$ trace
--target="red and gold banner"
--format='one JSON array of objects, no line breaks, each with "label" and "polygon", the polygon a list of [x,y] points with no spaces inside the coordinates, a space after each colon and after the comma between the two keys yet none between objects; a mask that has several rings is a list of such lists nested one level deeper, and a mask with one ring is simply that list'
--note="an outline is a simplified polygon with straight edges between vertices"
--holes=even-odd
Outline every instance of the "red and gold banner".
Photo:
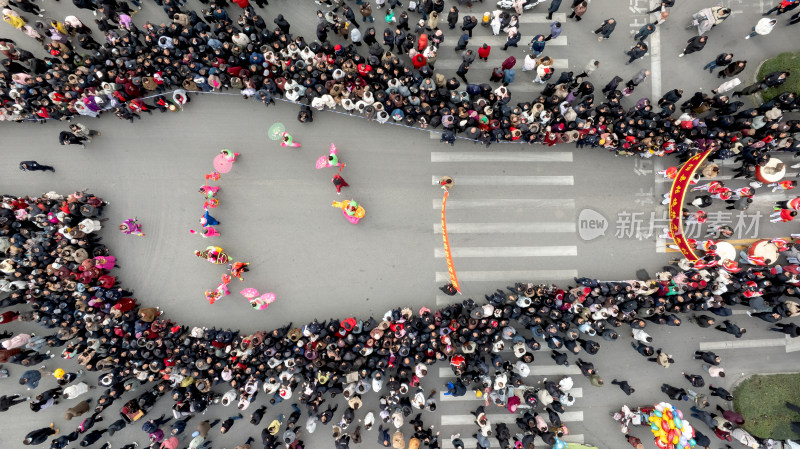
[{"label": "red and gold banner", "polygon": [[693,246],[689,244],[688,240],[683,233],[683,213],[682,215],[683,204],[688,187],[693,178],[695,173],[713,150],[708,150],[690,158],[679,170],[674,180],[670,193],[669,213],[670,225],[669,231],[674,243],[685,257],[690,260],[697,260],[698,258],[694,251]]},{"label": "red and gold banner", "polygon": [[441,223],[444,248],[450,280],[455,289],[460,293],[461,292],[452,259],[446,225],[446,217],[445,212],[447,199],[449,195],[449,191],[445,188],[443,199],[441,213]]}]

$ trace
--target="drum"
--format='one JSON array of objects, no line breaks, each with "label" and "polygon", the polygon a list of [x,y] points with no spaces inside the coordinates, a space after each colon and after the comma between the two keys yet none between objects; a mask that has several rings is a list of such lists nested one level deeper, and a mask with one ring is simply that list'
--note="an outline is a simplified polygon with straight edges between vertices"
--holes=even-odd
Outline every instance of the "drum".
[{"label": "drum", "polygon": [[756,166],[756,179],[764,183],[772,183],[779,182],[784,176],[786,172],[785,164],[779,159],[773,157],[763,166]]},{"label": "drum", "polygon": [[767,240],[760,240],[753,243],[748,250],[748,254],[751,256],[763,257],[765,261],[769,261],[768,265],[774,264],[778,260],[779,254],[777,245],[771,243]]},{"label": "drum", "polygon": [[717,248],[716,252],[720,259],[720,260],[724,260],[737,261],[737,252],[734,246],[727,242],[717,242],[716,244]]}]

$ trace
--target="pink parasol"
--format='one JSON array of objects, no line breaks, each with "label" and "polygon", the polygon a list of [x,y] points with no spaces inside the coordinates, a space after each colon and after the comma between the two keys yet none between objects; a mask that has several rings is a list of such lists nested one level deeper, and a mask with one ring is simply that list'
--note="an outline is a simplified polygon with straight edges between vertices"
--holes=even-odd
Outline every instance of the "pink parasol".
[{"label": "pink parasol", "polygon": [[251,304],[252,307],[257,310],[264,310],[272,303],[276,300],[276,295],[271,292],[260,295],[256,289],[252,288],[246,288],[241,291],[241,294],[247,298]]},{"label": "pink parasol", "polygon": [[259,296],[259,292],[256,289],[252,288],[245,288],[240,292],[244,297],[248,299],[252,299],[258,296]]},{"label": "pink parasol", "polygon": [[228,173],[232,168],[233,162],[227,158],[222,154],[216,155],[213,162],[214,168],[217,172],[224,173]]}]

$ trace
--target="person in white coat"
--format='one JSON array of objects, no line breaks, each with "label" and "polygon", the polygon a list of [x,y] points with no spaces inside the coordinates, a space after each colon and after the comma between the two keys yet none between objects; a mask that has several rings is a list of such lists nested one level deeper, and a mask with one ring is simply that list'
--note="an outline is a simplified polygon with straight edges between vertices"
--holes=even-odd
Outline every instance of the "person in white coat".
[{"label": "person in white coat", "polygon": [[62,396],[65,399],[74,399],[86,393],[91,389],[96,388],[90,386],[83,382],[79,382],[68,387],[64,388]]},{"label": "person in white coat", "polygon": [[494,11],[493,14],[493,18],[490,25],[491,25],[492,31],[495,36],[499,35],[501,28],[500,11]]},{"label": "person in white coat", "polygon": [[94,219],[87,218],[80,222],[78,226],[79,230],[87,234],[98,231],[102,228],[101,221]]},{"label": "person in white coat", "polygon": [[531,54],[527,54],[523,62],[523,65],[522,72],[529,71],[536,69],[537,61],[536,57]]},{"label": "person in white coat", "polygon": [[715,89],[711,90],[713,94],[724,93],[730,91],[734,89],[741,84],[741,80],[737,77],[727,81],[723,83]]},{"label": "person in white coat", "polygon": [[777,23],[777,20],[768,18],[763,18],[758,21],[758,23],[753,27],[753,31],[744,38],[749,39],[761,35],[766,35],[770,33],[774,28]]},{"label": "person in white coat", "polygon": [[361,32],[357,27],[353,27],[351,30],[350,34],[350,38],[353,43],[357,46],[361,46],[362,44],[362,36]]}]

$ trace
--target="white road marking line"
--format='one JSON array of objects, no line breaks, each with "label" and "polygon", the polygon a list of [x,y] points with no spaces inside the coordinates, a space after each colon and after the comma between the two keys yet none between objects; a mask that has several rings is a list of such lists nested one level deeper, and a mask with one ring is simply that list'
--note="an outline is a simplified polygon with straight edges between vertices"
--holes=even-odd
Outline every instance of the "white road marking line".
[{"label": "white road marking line", "polygon": [[[577,225],[573,222],[522,222],[520,223],[447,223],[448,234],[465,234],[469,233],[484,234],[508,234],[531,233],[574,233]],[[441,227],[440,222],[432,225],[435,234],[441,234]]]},{"label": "white road marking line", "polygon": [[[453,257],[463,258],[522,257],[556,257],[577,256],[577,246],[540,246],[538,247],[454,247],[450,249]],[[444,248],[435,248],[434,258],[445,258]]]},{"label": "white road marking line", "polygon": [[[557,365],[545,365],[545,366],[533,364],[528,365],[531,369],[531,376],[561,376],[580,375],[581,371],[577,366],[573,364],[569,366]],[[453,378],[456,377],[451,368],[447,367],[439,367],[439,379]]]},{"label": "white road marking line", "polygon": [[773,347],[784,346],[787,344],[788,338],[784,337],[782,338],[747,340],[724,341],[712,342],[702,342],[698,345],[702,351],[710,350],[735,349]]},{"label": "white road marking line", "polygon": [[[448,199],[447,206],[447,210],[458,209],[471,209],[478,208],[482,209],[497,208],[509,209],[510,208],[548,208],[571,209],[575,209],[575,199],[537,198],[515,198],[513,199]],[[432,209],[440,209],[442,201],[439,199],[432,199]]]},{"label": "white road marking line", "polygon": [[[499,271],[458,271],[458,278],[463,281],[484,282],[499,282],[518,281],[522,279],[545,280],[571,280],[577,276],[577,270],[571,269],[565,270],[538,270],[516,271],[509,270]],[[450,277],[448,272],[436,272],[435,279],[435,283],[449,281]]]},{"label": "white road marking line", "polygon": [[[464,415],[445,415],[441,416],[441,425],[443,426],[452,425],[473,425],[476,417],[470,414]],[[503,414],[487,414],[488,419],[491,424],[504,423],[514,423],[519,416],[521,415],[507,413]],[[578,422],[583,421],[583,411],[577,411],[575,412],[567,412],[560,414],[561,422]]]},{"label": "white road marking line", "polygon": [[[570,434],[562,437],[561,439],[567,443],[584,444],[584,434]],[[466,448],[470,448],[477,447],[477,440],[474,438],[461,438]],[[442,441],[442,449],[453,449],[454,447],[450,439],[448,437]],[[490,438],[490,449],[495,449],[500,448],[498,440],[495,438]],[[535,440],[535,445],[537,448],[544,447],[548,447],[538,435]]]},{"label": "white road marking line", "polygon": [[[529,81],[522,83],[523,79],[518,78],[518,76],[524,73],[531,73],[531,79],[535,78],[535,71],[527,71],[523,72],[520,66],[516,72],[517,77],[515,81],[508,86],[512,93],[512,97],[515,90],[522,86],[530,86],[532,90],[536,89],[541,90],[541,85],[533,84]],[[457,54],[458,58],[450,58],[444,59],[440,56],[433,65],[436,70],[449,69],[458,69],[462,62],[459,54]],[[494,67],[488,62],[477,60],[470,65],[469,77],[476,72],[474,71],[483,69],[492,70]],[[556,69],[567,69],[569,66],[569,59],[565,58],[553,58],[553,62],[552,67]]]},{"label": "white road marking line", "polygon": [[487,151],[463,152],[431,152],[431,163],[442,162],[573,162],[573,156],[572,152],[544,152],[532,151],[528,151],[485,152]]},{"label": "white road marking line", "polygon": [[[461,402],[466,401],[483,401],[486,399],[483,397],[479,398],[474,395],[469,393],[463,396],[455,397],[450,395],[446,395],[444,391],[440,391],[439,396],[439,400],[446,402],[453,402],[457,401]],[[574,388],[569,391],[569,394],[574,398],[583,398],[583,392],[582,388]]]},{"label": "white road marking line", "polygon": [[[661,58],[660,35],[660,27],[657,25],[655,31],[649,36],[650,42],[649,48],[650,50],[651,68],[650,66],[651,76],[652,98],[657,99],[661,97]],[[660,0],[652,0],[652,6],[653,8],[660,4]]]},{"label": "white road marking line", "polygon": [[[549,185],[554,186],[570,186],[574,185],[574,176],[505,176],[477,175],[464,175],[453,178],[456,184],[462,186],[545,186]],[[438,185],[441,176],[432,175],[432,185]]]},{"label": "white road marking line", "polygon": [[[477,51],[475,47],[479,47],[484,43],[500,51],[507,41],[507,37],[504,33],[498,36],[490,35],[482,35],[478,36],[474,34],[467,45],[467,48],[472,47],[477,56]],[[445,48],[452,48],[456,47],[461,34],[454,34],[452,38],[446,40],[440,44],[440,50],[438,54],[441,55]],[[546,43],[546,47],[557,46],[568,46],[568,37],[562,34],[561,36],[552,39]],[[530,48],[529,41],[534,36],[524,37],[520,40],[518,48],[529,50]],[[462,51],[457,52],[460,55]]]},{"label": "white road marking line", "polygon": [[[541,13],[531,12],[528,10],[522,15],[517,17],[520,24],[533,23],[546,23],[548,24],[555,21],[558,21],[562,23],[566,23],[567,15],[566,13],[554,13],[551,20],[547,20],[547,13]],[[463,14],[459,14],[458,24],[463,23],[463,18],[468,15],[474,15],[472,14]],[[441,18],[440,23],[445,22],[444,18]],[[478,20],[480,21],[482,17],[477,16]],[[473,31],[480,29],[476,27]],[[458,28],[460,31],[460,24]]]}]

